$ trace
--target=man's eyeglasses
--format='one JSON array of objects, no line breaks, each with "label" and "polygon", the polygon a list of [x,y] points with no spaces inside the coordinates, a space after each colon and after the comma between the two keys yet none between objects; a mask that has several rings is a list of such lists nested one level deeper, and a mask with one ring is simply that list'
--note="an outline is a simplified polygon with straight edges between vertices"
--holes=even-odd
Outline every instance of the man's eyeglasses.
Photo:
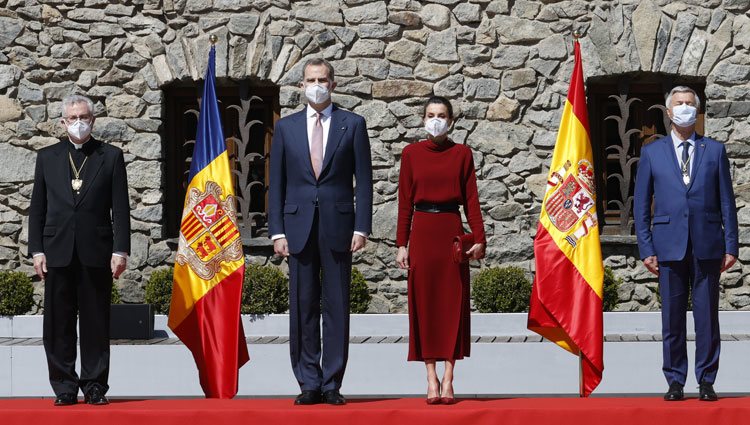
[{"label": "man's eyeglasses", "polygon": [[92,119],[92,115],[81,115],[79,116],[73,116],[65,117],[64,120],[68,125],[73,124],[79,120],[85,123],[90,124]]}]

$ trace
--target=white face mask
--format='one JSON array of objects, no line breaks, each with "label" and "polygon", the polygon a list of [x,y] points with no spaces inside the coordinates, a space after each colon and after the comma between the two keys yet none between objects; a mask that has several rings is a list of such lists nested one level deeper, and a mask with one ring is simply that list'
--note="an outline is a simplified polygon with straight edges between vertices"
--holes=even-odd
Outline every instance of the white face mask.
[{"label": "white face mask", "polygon": [[695,107],[685,104],[681,104],[673,107],[672,112],[672,120],[675,125],[679,127],[689,127],[696,123],[697,111]]},{"label": "white face mask", "polygon": [[79,120],[76,121],[76,122],[67,126],[67,130],[70,136],[78,140],[82,140],[86,138],[90,135],[91,131],[91,127],[89,123]]},{"label": "white face mask", "polygon": [[319,104],[326,102],[330,98],[330,94],[328,88],[318,84],[313,84],[311,85],[306,85],[305,90],[305,95],[310,103]]},{"label": "white face mask", "polygon": [[448,130],[448,123],[446,119],[440,118],[429,118],[425,123],[425,129],[428,133],[434,137],[437,137],[446,134]]}]

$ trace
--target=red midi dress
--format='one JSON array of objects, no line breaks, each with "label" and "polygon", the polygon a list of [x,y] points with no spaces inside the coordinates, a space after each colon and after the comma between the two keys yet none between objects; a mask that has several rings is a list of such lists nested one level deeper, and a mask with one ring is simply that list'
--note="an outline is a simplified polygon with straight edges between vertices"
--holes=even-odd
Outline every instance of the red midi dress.
[{"label": "red midi dress", "polygon": [[410,269],[408,273],[408,306],[410,329],[408,361],[461,359],[470,355],[470,285],[468,264],[457,264],[453,262],[451,252],[453,238],[464,233],[460,212],[446,212],[432,213],[416,211],[412,207],[417,203],[456,203],[462,206],[476,243],[486,243],[483,223],[477,194],[476,177],[472,154],[469,147],[448,141],[441,145],[431,140],[425,140],[410,145],[403,149],[399,181],[399,198],[397,236],[397,246],[408,246]]}]

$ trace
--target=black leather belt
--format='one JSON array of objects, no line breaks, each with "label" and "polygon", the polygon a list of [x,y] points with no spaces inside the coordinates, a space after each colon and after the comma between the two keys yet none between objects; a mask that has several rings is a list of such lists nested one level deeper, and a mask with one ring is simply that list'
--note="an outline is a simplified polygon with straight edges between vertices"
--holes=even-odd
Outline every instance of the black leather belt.
[{"label": "black leather belt", "polygon": [[459,212],[459,205],[456,203],[429,203],[421,202],[414,204],[414,210],[421,212],[433,213],[448,212]]}]

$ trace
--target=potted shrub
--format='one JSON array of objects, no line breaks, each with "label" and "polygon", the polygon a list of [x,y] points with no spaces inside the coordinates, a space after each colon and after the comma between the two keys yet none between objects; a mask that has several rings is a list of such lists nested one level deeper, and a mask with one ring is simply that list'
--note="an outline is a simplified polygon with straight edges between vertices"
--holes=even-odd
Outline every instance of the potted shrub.
[{"label": "potted shrub", "polygon": [[531,288],[531,284],[524,270],[518,267],[512,266],[508,267],[494,267],[483,269],[476,274],[472,283],[472,299],[477,310],[482,313],[515,313],[528,311]]},{"label": "potted shrub", "polygon": [[0,315],[6,316],[21,315],[27,313],[36,305],[34,299],[34,290],[31,278],[22,272],[8,271],[0,271]]},{"label": "potted shrub", "polygon": [[366,313],[368,309],[371,298],[365,279],[361,272],[356,267],[352,269],[350,293],[350,313],[357,314]]}]

